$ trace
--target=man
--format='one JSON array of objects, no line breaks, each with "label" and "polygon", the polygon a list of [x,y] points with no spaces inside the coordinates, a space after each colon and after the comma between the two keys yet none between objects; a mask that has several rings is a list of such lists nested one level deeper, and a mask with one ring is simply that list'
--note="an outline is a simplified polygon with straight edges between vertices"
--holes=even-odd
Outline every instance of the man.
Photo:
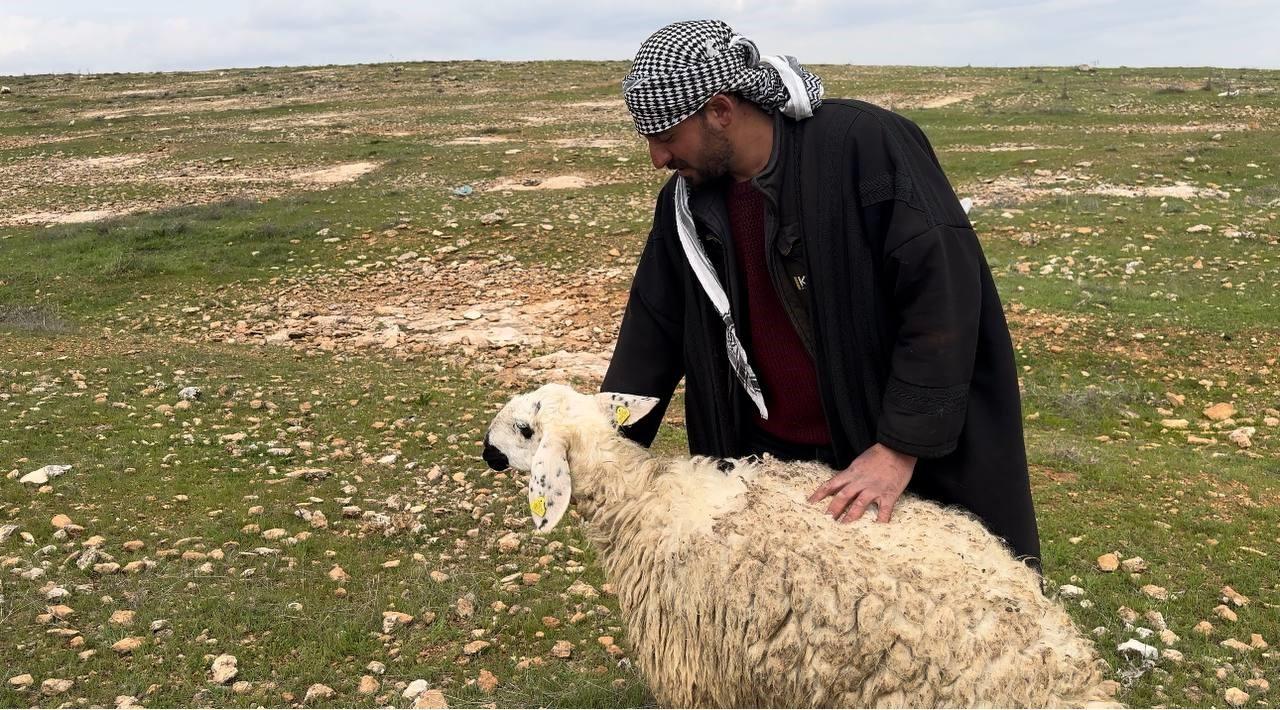
[{"label": "man", "polygon": [[823,100],[821,82],[790,57],[760,57],[753,43],[720,21],[690,21],[666,26],[643,43],[624,82],[624,99],[657,167],[676,171],[661,192],[603,389],[659,397],[657,412],[624,433],[649,446],[681,376],[686,382],[686,423],[691,454],[726,457],[768,452],[786,459],[824,460],[838,472],[809,498],[841,521],[857,520],[872,505],[885,523],[903,491],[967,508],[1033,566],[1039,567],[1039,542],[1030,492],[1012,347],[1003,312],[978,240],[923,133],[910,120],[861,101]]}]

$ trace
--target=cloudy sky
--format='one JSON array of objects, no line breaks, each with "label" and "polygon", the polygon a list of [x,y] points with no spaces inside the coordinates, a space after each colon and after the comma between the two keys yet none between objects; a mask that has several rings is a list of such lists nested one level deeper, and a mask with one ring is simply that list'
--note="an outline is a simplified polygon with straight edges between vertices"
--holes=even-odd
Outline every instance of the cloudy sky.
[{"label": "cloudy sky", "polygon": [[170,0],[0,0],[0,74],[175,70],[450,59],[628,59],[647,34],[671,20],[719,17],[755,41],[765,53],[792,54],[810,63],[1008,66],[1095,64],[1103,66],[1198,66],[1280,68],[1280,0],[674,0],[639,0],[628,3],[561,0],[235,0],[176,2]]}]

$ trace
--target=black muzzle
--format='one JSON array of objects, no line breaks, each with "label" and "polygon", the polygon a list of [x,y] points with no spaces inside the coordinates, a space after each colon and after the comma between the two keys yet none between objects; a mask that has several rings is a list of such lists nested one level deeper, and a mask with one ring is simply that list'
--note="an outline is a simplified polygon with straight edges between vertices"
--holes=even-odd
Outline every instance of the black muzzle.
[{"label": "black muzzle", "polygon": [[482,456],[484,460],[490,468],[496,471],[503,471],[509,468],[509,462],[507,456],[491,444],[486,433]]}]

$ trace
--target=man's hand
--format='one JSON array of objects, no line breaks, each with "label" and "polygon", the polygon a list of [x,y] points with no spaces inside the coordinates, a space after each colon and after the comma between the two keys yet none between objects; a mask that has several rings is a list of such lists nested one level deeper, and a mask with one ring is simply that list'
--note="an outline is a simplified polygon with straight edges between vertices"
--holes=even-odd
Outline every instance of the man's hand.
[{"label": "man's hand", "polygon": [[815,491],[808,499],[808,503],[815,503],[832,496],[827,512],[840,522],[851,522],[859,519],[873,502],[878,506],[877,522],[886,523],[890,521],[893,507],[905,489],[914,471],[916,457],[900,453],[878,443],[863,452],[843,471],[835,475]]}]

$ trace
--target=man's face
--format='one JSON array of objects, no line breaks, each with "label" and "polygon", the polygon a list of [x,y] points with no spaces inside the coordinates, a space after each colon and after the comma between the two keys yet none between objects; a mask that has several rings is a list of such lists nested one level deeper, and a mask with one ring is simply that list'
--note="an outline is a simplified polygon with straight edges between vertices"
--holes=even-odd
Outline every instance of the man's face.
[{"label": "man's face", "polygon": [[655,167],[677,171],[692,187],[727,174],[734,154],[732,144],[722,131],[712,124],[703,112],[699,112],[666,131],[646,136],[652,161]]}]

